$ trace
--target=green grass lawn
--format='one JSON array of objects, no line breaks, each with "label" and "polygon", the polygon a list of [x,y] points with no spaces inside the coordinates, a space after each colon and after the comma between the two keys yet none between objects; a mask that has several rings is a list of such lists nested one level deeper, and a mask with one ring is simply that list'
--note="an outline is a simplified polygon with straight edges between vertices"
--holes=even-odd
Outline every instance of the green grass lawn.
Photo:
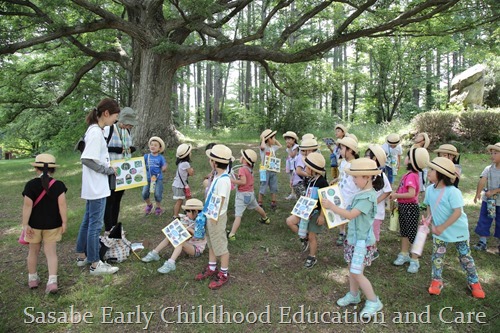
[{"label": "green grass lawn", "polygon": [[[388,218],[382,227],[380,249],[381,256],[365,272],[384,304],[383,314],[371,323],[362,323],[356,316],[361,307],[340,308],[334,303],[348,291],[348,272],[341,247],[334,246],[337,230],[330,230],[319,237],[318,265],[309,270],[302,268],[307,254],[301,253],[298,239],[284,223],[294,204],[283,199],[289,192],[286,175],[281,172],[278,210],[269,213],[272,225],[260,225],[256,212],[246,211],[235,243],[230,243],[230,283],[217,291],[208,290],[207,282],[196,282],[193,277],[208,263],[207,251],[198,259],[182,257],[177,261],[177,270],[168,275],[161,275],[155,270],[170,256],[171,247],[164,251],[160,262],[146,264],[131,256],[126,262],[119,264],[120,271],[113,276],[99,277],[89,276],[88,269],[75,266],[74,250],[79,226],[84,210],[84,201],[79,198],[81,183],[81,167],[78,154],[74,153],[56,157],[59,167],[55,176],[66,183],[69,212],[68,230],[58,247],[59,261],[59,294],[46,296],[44,292],[47,274],[46,259],[42,253],[39,259],[39,274],[43,280],[38,290],[29,290],[27,286],[26,256],[28,248],[17,243],[20,228],[23,185],[34,176],[29,159],[0,161],[1,204],[0,217],[0,245],[2,255],[0,297],[0,332],[137,332],[146,329],[153,332],[218,332],[222,331],[255,332],[403,332],[500,332],[500,290],[499,269],[500,257],[496,252],[496,240],[490,241],[488,252],[473,252],[482,284],[487,296],[483,301],[472,298],[467,288],[465,274],[459,265],[454,247],[450,245],[444,273],[445,287],[440,296],[432,297],[427,293],[430,277],[431,242],[427,242],[418,275],[406,273],[406,268],[391,265],[399,250],[399,238],[388,230]],[[165,179],[164,205],[168,211],[162,217],[144,216],[140,189],[127,190],[123,198],[120,219],[130,241],[150,244],[142,256],[159,243],[163,237],[161,230],[169,221],[173,205],[171,185],[175,169],[173,148],[165,153],[169,166]],[[489,156],[464,154],[461,159],[464,176],[460,183],[466,203],[465,210],[469,217],[472,245],[477,241],[474,230],[479,209],[472,201],[480,172],[489,162]],[[193,151],[193,165],[196,173],[190,182],[194,197],[202,199],[202,180],[209,170],[203,146]],[[249,146],[257,150],[257,143],[242,139],[230,146],[235,156],[239,158],[239,150]],[[234,209],[234,195],[232,193],[228,225],[232,224]],[[269,210],[270,201],[267,197],[264,209]],[[223,320],[225,324],[213,324],[214,320]],[[283,148],[278,154],[284,159],[285,153]]]}]

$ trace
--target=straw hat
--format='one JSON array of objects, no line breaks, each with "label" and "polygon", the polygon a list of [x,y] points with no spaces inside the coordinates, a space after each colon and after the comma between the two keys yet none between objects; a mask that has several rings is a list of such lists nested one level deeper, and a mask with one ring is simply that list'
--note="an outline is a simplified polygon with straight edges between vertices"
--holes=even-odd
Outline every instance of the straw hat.
[{"label": "straw hat", "polygon": [[226,146],[221,144],[217,144],[210,149],[206,151],[206,154],[209,158],[210,159],[220,163],[229,164],[229,162],[234,161],[234,157],[232,155],[232,151]]},{"label": "straw hat", "polygon": [[380,167],[384,167],[386,163],[387,157],[385,152],[381,146],[377,144],[372,144],[368,146],[368,149],[373,153],[377,160],[380,165]]},{"label": "straw hat", "polygon": [[341,144],[351,149],[356,153],[360,152],[359,151],[358,147],[358,143],[354,138],[345,136],[344,138],[337,140],[337,144]]},{"label": "straw hat", "polygon": [[126,107],[122,109],[121,110],[119,114],[118,122],[121,123],[125,125],[129,125],[136,126],[138,123],[136,116],[136,112],[131,108],[130,107]]},{"label": "straw hat", "polygon": [[163,152],[165,148],[165,144],[164,141],[160,138],[156,136],[154,136],[150,138],[148,142],[148,145],[150,145],[152,141],[157,141],[160,145],[160,153],[164,153]]},{"label": "straw hat", "polygon": [[189,144],[180,144],[176,151],[176,157],[180,159],[187,157],[191,152],[192,148],[193,147]]},{"label": "straw hat", "polygon": [[422,135],[424,139],[424,143],[423,148],[428,148],[428,147],[430,143],[430,139],[427,133],[423,132],[419,133],[418,132],[417,136]]},{"label": "straw hat", "polygon": [[257,160],[257,153],[251,149],[245,149],[247,150],[242,150],[240,151],[243,158],[249,163],[253,166],[254,164]]},{"label": "straw hat", "polygon": [[204,205],[203,202],[198,199],[193,198],[191,199],[186,200],[185,205],[183,205],[180,207],[184,210],[196,210],[200,211],[202,210]]},{"label": "straw hat", "polygon": [[432,160],[432,161],[428,163],[428,167],[435,170],[440,173],[448,177],[453,181],[456,179],[456,169],[454,164],[450,159],[443,157],[437,157]]},{"label": "straw hat", "polygon": [[358,141],[358,140],[357,136],[352,133],[346,133],[345,136],[346,137],[347,137],[354,139],[357,143]]},{"label": "straw hat", "polygon": [[347,132],[348,134],[347,128],[341,124],[337,124],[334,128],[334,130],[339,129],[343,131],[345,135]]},{"label": "straw hat", "polygon": [[497,143],[493,145],[488,145],[487,148],[488,152],[491,152],[493,150],[500,151],[500,142]]},{"label": "straw hat", "polygon": [[383,171],[378,168],[376,163],[374,160],[367,158],[359,158],[352,161],[350,167],[346,168],[345,172],[350,175],[356,176],[358,175],[363,176],[367,176],[378,175]]},{"label": "straw hat", "polygon": [[389,144],[394,144],[392,145],[398,144],[402,141],[401,140],[400,136],[396,133],[392,133],[387,136],[386,141]]},{"label": "straw hat", "polygon": [[323,174],[325,173],[325,159],[321,153],[314,152],[312,153],[311,153],[307,156],[302,156],[303,159],[306,166],[318,173]]},{"label": "straw hat", "polygon": [[426,167],[429,162],[429,155],[427,149],[418,147],[419,148],[412,147],[409,152],[408,154],[409,158],[409,161],[413,167],[416,171],[421,171]]},{"label": "straw hat", "polygon": [[266,129],[261,133],[260,138],[265,141],[274,136],[277,132],[278,131],[273,131],[270,129]]},{"label": "straw hat", "polygon": [[37,167],[44,167],[44,163],[45,165],[46,163],[48,168],[53,168],[58,167],[60,166],[56,164],[56,160],[54,156],[50,154],[40,154],[36,156],[35,161],[34,163],[31,163],[32,166]]},{"label": "straw hat", "polygon": [[291,138],[295,139],[296,143],[297,142],[299,141],[298,137],[296,133],[292,131],[287,131],[287,132],[283,134],[283,138],[286,139],[287,137],[291,137]]},{"label": "straw hat", "polygon": [[299,150],[315,150],[319,149],[319,147],[318,142],[314,139],[303,139],[300,144],[299,146]]},{"label": "straw hat", "polygon": [[443,153],[453,155],[458,157],[460,155],[458,152],[456,147],[450,144],[442,144],[444,145],[440,145],[438,149],[434,150],[435,153]]},{"label": "straw hat", "polygon": [[310,139],[312,139],[316,140],[316,136],[315,138],[314,134],[310,133],[307,133],[302,136],[302,141]]}]

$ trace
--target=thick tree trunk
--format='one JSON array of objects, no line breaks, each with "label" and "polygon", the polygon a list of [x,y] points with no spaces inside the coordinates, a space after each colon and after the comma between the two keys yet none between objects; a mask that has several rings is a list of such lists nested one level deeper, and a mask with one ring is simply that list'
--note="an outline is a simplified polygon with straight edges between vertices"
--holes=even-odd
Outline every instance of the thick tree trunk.
[{"label": "thick tree trunk", "polygon": [[164,140],[167,147],[173,147],[178,144],[178,140],[172,118],[170,107],[173,80],[177,67],[172,61],[166,60],[151,50],[145,49],[140,52],[141,58],[139,75],[135,76],[132,107],[138,112],[138,126],[133,127],[134,143],[139,149],[146,149],[150,137],[157,136]]}]

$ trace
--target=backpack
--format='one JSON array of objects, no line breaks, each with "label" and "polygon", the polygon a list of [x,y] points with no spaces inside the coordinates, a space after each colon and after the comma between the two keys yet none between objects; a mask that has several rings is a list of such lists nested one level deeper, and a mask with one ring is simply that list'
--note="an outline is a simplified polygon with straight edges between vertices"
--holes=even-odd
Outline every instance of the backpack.
[{"label": "backpack", "polygon": [[110,232],[109,236],[100,236],[100,250],[99,252],[101,261],[105,262],[109,262],[120,263],[126,260],[130,254],[130,250],[131,242],[126,239],[124,233],[122,229],[121,223],[117,223],[117,224]]},{"label": "backpack", "polygon": [[[75,146],[74,149],[75,153],[77,151],[80,151],[80,154],[82,154],[85,148],[85,133],[78,141]],[[113,125],[114,126],[110,126],[110,130],[107,138],[106,139],[106,144],[108,145],[111,139],[114,129],[115,126]]]}]

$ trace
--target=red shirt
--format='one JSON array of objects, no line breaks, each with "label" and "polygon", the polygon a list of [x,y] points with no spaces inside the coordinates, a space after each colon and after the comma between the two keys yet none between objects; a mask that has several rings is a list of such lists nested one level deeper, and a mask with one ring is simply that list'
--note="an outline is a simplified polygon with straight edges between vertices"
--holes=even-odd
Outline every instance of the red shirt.
[{"label": "red shirt", "polygon": [[254,177],[249,166],[243,166],[239,168],[238,172],[238,176],[241,177],[243,176],[246,177],[246,183],[243,185],[238,185],[238,192],[254,192]]}]

